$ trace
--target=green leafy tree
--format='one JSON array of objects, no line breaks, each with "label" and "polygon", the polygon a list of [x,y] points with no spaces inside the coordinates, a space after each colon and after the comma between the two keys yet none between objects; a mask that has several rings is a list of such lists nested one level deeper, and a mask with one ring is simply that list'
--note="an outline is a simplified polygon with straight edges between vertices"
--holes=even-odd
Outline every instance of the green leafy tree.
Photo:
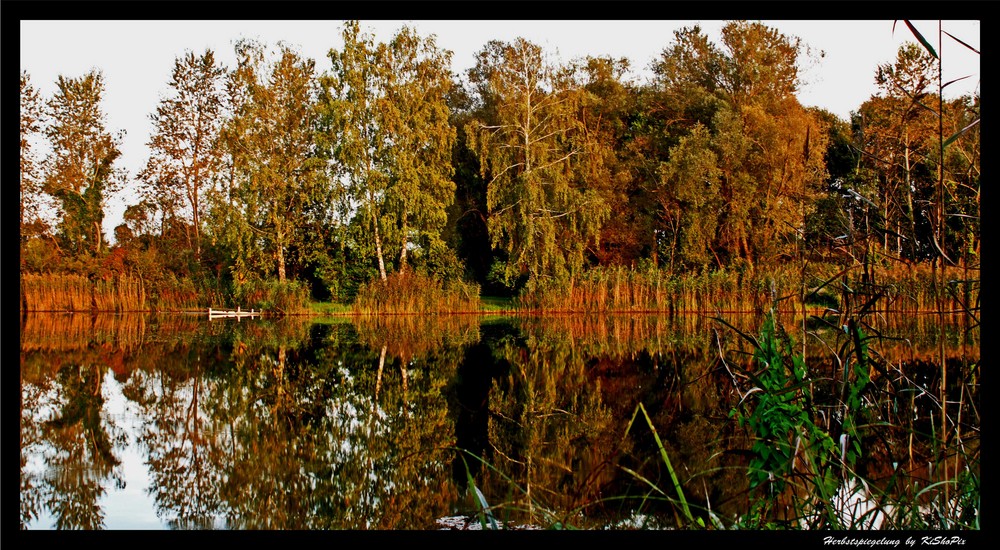
[{"label": "green leafy tree", "polygon": [[384,99],[385,69],[378,62],[378,52],[371,35],[362,33],[356,20],[344,24],[342,34],[344,43],[341,50],[331,49],[328,55],[332,63],[331,71],[320,78],[322,95],[320,109],[330,136],[325,137],[331,148],[330,155],[334,162],[331,177],[344,189],[344,196],[353,207],[355,217],[359,217],[370,233],[381,279],[387,278],[383,249],[383,240],[386,229],[380,218],[378,205],[383,201],[389,182],[389,175],[382,161],[388,154],[389,145],[381,127],[380,106]]},{"label": "green leafy tree", "polygon": [[222,130],[221,136],[229,156],[230,179],[218,204],[224,221],[214,226],[233,246],[238,282],[250,276],[268,277],[276,274],[279,281],[285,282],[289,248],[310,238],[298,230],[307,226],[315,204],[326,199],[326,184],[314,146],[317,117],[314,60],[303,58],[286,45],[280,45],[276,60],[269,61],[263,44],[243,40],[236,45],[237,67],[231,73],[227,84],[234,114]]},{"label": "green leafy tree", "polygon": [[155,130],[148,144],[152,152],[140,177],[145,183],[145,196],[160,203],[164,209],[164,216],[173,215],[176,207],[183,203],[190,215],[190,225],[185,224],[187,247],[194,250],[195,260],[200,259],[202,216],[205,206],[204,195],[221,163],[221,151],[216,142],[221,124],[225,98],[222,86],[226,70],[218,64],[211,49],[197,57],[192,51],[176,59],[169,84],[171,91],[169,96],[162,98],[154,113],[149,116]]},{"label": "green leafy tree", "polygon": [[356,20],[343,25],[343,49],[329,51],[333,69],[321,79],[323,92],[322,107],[328,131],[329,155],[335,161],[333,178],[344,185],[345,195],[354,207],[354,218],[366,232],[358,234],[362,248],[373,248],[380,279],[387,279],[387,252],[390,247],[398,249],[398,269],[405,272],[409,251],[416,245],[429,249],[442,246],[441,234],[447,220],[447,209],[454,201],[455,185],[452,179],[451,151],[455,141],[456,131],[449,122],[448,94],[451,87],[450,52],[438,48],[433,37],[423,38],[406,26],[399,30],[389,43],[376,44],[371,36],[362,32]]},{"label": "green leafy tree", "polygon": [[487,187],[488,226],[493,246],[503,248],[509,257],[500,269],[502,278],[511,281],[523,275],[534,281],[543,278],[564,279],[583,266],[585,247],[597,234],[608,213],[606,205],[585,175],[585,161],[578,158],[587,154],[587,138],[578,115],[580,102],[584,97],[571,69],[563,69],[547,62],[540,47],[520,37],[512,42],[490,41],[477,55],[476,64],[468,74],[481,103],[481,116],[469,129],[470,146],[476,152]]},{"label": "green leafy tree", "polygon": [[454,200],[455,184],[452,179],[451,152],[457,132],[450,124],[447,97],[451,85],[450,52],[438,48],[433,37],[422,39],[412,29],[403,27],[383,51],[388,57],[384,65],[387,70],[385,113],[385,132],[390,135],[389,162],[391,175],[387,192],[384,216],[395,220],[401,240],[399,260],[399,272],[406,270],[408,250],[411,244],[411,233],[422,236],[429,246],[440,243],[440,235],[447,220],[447,209]]},{"label": "green leafy tree", "polygon": [[719,212],[723,206],[719,195],[721,172],[717,164],[716,154],[711,147],[711,137],[707,128],[698,124],[688,136],[681,138],[680,142],[670,150],[669,160],[662,165],[660,175],[659,198],[665,223],[671,234],[669,269],[673,272],[675,259],[682,258],[684,262],[697,266],[707,265],[711,259]]},{"label": "green leafy tree", "polygon": [[104,91],[104,81],[102,73],[96,70],[78,78],[58,77],[56,93],[47,104],[50,123],[44,130],[53,150],[46,161],[47,171],[43,188],[59,202],[58,236],[63,249],[73,254],[98,254],[106,248],[106,242],[103,233],[104,208],[107,195],[118,190],[122,186],[124,173],[113,166],[120,154],[119,145],[121,136],[114,137],[105,129],[105,116],[101,109],[101,102]]}]

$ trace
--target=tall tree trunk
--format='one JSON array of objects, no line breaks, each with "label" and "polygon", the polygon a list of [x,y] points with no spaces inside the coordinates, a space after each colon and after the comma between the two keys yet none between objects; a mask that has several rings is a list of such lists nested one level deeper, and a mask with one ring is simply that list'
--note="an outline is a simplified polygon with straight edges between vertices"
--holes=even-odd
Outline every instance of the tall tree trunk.
[{"label": "tall tree trunk", "polygon": [[284,283],[286,279],[285,261],[283,250],[283,246],[279,244],[277,248],[277,256],[278,270],[279,282]]},{"label": "tall tree trunk", "polygon": [[373,206],[372,209],[372,220],[376,249],[376,253],[381,281],[386,281],[387,279],[382,249],[382,245],[377,218],[374,208],[374,199],[372,196],[371,201]]},{"label": "tall tree trunk", "polygon": [[276,233],[276,254],[278,273],[279,282],[284,283],[286,279],[285,261],[284,252],[285,235],[283,230],[279,229]]},{"label": "tall tree trunk", "polygon": [[401,249],[400,258],[399,273],[402,274],[405,272],[407,265],[407,237],[406,237],[408,228],[406,223],[405,214],[404,216],[402,228],[403,241]]},{"label": "tall tree trunk", "polygon": [[[199,199],[198,186],[200,169],[196,165],[194,179],[192,207],[194,231],[194,244],[195,260],[200,263],[200,227],[199,204]],[[197,159],[197,151],[196,149],[195,154]]]}]

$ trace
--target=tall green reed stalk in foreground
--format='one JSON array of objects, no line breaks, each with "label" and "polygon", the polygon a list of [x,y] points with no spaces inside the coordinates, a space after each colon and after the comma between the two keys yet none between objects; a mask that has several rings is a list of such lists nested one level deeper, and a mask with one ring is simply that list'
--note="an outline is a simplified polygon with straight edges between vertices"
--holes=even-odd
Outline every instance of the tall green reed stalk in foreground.
[{"label": "tall green reed stalk in foreground", "polygon": [[[833,359],[836,367],[832,379],[808,370],[803,356],[795,353],[792,340],[775,321],[773,310],[766,318],[758,338],[739,332],[753,347],[754,370],[741,371],[751,388],[740,392],[740,401],[730,414],[750,436],[750,458],[748,468],[750,498],[748,510],[734,521],[734,528],[851,529],[977,529],[979,524],[979,468],[978,445],[963,446],[961,440],[953,444],[956,462],[964,464],[964,470],[949,478],[946,470],[941,481],[928,480],[926,468],[914,473],[893,465],[888,480],[865,479],[859,466],[864,453],[874,451],[876,444],[892,446],[889,435],[904,430],[900,421],[884,411],[897,411],[912,401],[906,397],[921,388],[910,379],[896,380],[868,344],[874,339],[864,332],[861,321],[853,316],[836,329],[843,341]],[[941,444],[930,423],[932,434],[911,431],[910,437],[928,441],[932,449]],[[936,471],[947,459],[932,453],[926,467]],[[879,388],[872,378],[872,372],[880,375]],[[828,388],[821,396],[819,388]]]},{"label": "tall green reed stalk in foreground", "polygon": [[[661,457],[669,473],[672,485],[683,513],[683,520],[687,521],[689,525],[694,524],[704,527],[704,522],[700,517],[695,518],[692,513],[681,484],[673,467],[668,454],[643,404],[639,403],[626,429],[626,435],[631,428],[639,412],[642,413],[652,433]],[[623,467],[624,470],[651,487],[657,492],[670,500],[668,496],[654,484],[631,469]],[[677,517],[678,528],[683,528],[684,524],[681,517]]]},{"label": "tall green reed stalk in foreground", "polygon": [[[859,394],[868,384],[866,367],[863,363],[864,350],[860,353],[853,377],[845,376],[845,390],[849,397],[839,414],[841,421],[839,443],[829,431],[823,428],[823,422],[813,394],[813,383],[802,355],[794,353],[791,339],[780,335],[773,311],[765,318],[759,339],[740,333],[754,348],[754,363],[759,370],[743,372],[753,385],[747,392],[741,392],[741,400],[729,415],[749,431],[752,442],[748,473],[752,507],[742,521],[746,527],[756,527],[774,516],[781,496],[790,496],[792,510],[805,511],[815,499],[828,504],[837,491],[842,475],[851,471],[861,451],[858,438],[856,416],[864,413]],[[828,526],[839,526],[832,506],[820,506],[827,516],[821,520]]]}]

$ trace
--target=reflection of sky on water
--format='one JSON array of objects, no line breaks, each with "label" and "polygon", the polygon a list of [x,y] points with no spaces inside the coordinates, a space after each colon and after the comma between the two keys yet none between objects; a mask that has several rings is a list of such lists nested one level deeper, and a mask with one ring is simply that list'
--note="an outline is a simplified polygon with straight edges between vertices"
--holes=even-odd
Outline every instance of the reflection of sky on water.
[{"label": "reflection of sky on water", "polygon": [[[114,453],[121,462],[119,469],[126,485],[122,490],[108,484],[101,484],[108,490],[99,500],[98,504],[104,512],[104,528],[111,530],[140,530],[165,529],[165,525],[156,516],[153,498],[145,492],[149,484],[149,474],[137,442],[131,439],[125,449],[115,448]],[[112,423],[133,434],[140,432],[139,418],[134,408],[122,394],[121,385],[114,377],[114,373],[109,369],[102,384],[102,391],[105,402],[103,406],[102,416],[110,417]],[[42,506],[37,520],[28,524],[28,529],[55,529],[55,519],[46,507]],[[34,472],[43,472],[44,455],[52,451],[47,444],[42,452],[28,454],[27,470]],[[48,408],[37,417],[46,420],[53,417],[54,409]]]},{"label": "reflection of sky on water", "polygon": [[[124,489],[112,489],[101,500],[100,505],[105,511],[105,528],[110,529],[161,529],[165,527],[156,516],[153,498],[146,491],[150,483],[147,467],[139,450],[139,443],[130,437],[129,445],[117,456],[121,461],[121,471],[126,484]],[[115,423],[131,434],[141,433],[140,419],[134,405],[122,395],[121,386],[114,378],[110,369],[105,378],[105,411],[113,418]]]}]

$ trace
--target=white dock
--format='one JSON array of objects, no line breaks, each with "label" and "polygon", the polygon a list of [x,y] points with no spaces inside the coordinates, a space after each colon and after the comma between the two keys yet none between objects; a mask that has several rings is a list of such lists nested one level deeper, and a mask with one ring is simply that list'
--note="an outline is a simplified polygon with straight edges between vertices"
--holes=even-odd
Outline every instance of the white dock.
[{"label": "white dock", "polygon": [[238,306],[236,310],[225,310],[208,308],[208,316],[209,320],[225,318],[236,318],[238,319],[246,317],[259,317],[263,312],[252,309],[248,311],[241,310]]}]

